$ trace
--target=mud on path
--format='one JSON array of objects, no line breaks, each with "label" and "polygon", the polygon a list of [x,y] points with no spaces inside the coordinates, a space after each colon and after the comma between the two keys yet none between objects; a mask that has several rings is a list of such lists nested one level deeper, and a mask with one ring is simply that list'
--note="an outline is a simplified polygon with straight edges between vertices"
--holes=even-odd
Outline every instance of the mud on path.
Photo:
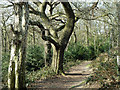
[{"label": "mud on path", "polygon": [[92,72],[92,70],[89,66],[89,64],[93,61],[83,61],[80,65],[74,66],[69,69],[69,71],[64,72],[67,74],[64,76],[61,75],[51,78],[41,81],[36,81],[36,82],[32,84],[32,88],[50,88],[48,89],[53,88],[57,88],[55,89],[60,88],[70,88],[74,86],[77,86],[76,88],[79,88],[83,85],[78,86],[77,85],[81,84],[85,79],[86,81],[86,79]]}]

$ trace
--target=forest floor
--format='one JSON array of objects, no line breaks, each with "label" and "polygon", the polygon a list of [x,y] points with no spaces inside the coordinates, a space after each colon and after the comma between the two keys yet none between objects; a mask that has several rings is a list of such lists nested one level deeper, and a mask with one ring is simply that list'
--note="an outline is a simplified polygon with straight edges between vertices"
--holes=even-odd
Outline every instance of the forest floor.
[{"label": "forest floor", "polygon": [[[53,89],[51,90],[56,89],[61,89],[59,88],[63,89],[63,88],[67,89],[82,88],[91,88],[88,86],[86,86],[84,82],[85,82],[85,81],[93,72],[92,67],[91,69],[90,64],[93,62],[91,61],[84,61],[79,65],[77,65],[72,67],[67,71],[65,72],[65,76],[60,75],[54,76],[54,77],[43,80],[39,80],[34,83],[31,84],[31,87],[34,88],[40,88]],[[92,85],[91,89],[92,88],[95,88],[99,86],[95,85]]]}]

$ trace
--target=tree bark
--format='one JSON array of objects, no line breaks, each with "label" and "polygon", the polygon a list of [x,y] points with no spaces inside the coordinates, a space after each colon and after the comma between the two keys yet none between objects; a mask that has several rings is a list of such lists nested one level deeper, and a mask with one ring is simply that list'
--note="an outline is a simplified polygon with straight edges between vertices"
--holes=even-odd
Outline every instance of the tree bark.
[{"label": "tree bark", "polygon": [[118,50],[117,59],[118,71],[117,70],[118,74],[118,81],[120,81],[120,2],[119,2],[116,4],[117,8],[118,20]]},{"label": "tree bark", "polygon": [[111,30],[111,34],[112,44],[112,48],[114,48],[115,44],[115,35],[113,27]]},{"label": "tree bark", "polygon": [[53,44],[52,46],[53,50],[53,54],[51,67],[54,71],[56,74],[63,73],[64,73],[63,68],[63,61],[64,53],[64,49],[60,47],[58,50]]},{"label": "tree bark", "polygon": [[89,46],[89,29],[88,25],[86,25],[87,33],[87,46]]},{"label": "tree bark", "polygon": [[5,54],[7,51],[7,33],[6,26],[6,22],[5,17],[3,12],[2,15],[2,31],[3,41],[2,39],[4,50]]},{"label": "tree bark", "polygon": [[0,75],[0,90],[2,87],[2,30],[0,30],[0,72],[1,70]]},{"label": "tree bark", "polygon": [[[57,68],[53,70],[58,74],[60,73],[64,74],[63,67],[63,63],[64,51],[69,41],[70,37],[71,36],[74,29],[75,19],[75,17],[71,7],[69,3],[67,2],[61,2],[63,6],[66,13],[67,19],[66,25],[65,26],[63,30],[65,32],[60,36],[59,40],[58,44],[59,42],[59,47],[53,47],[53,57],[52,61],[53,59],[52,64],[52,66],[55,65],[54,67]],[[58,64],[53,64],[54,61],[56,63]],[[54,52],[56,52],[56,55],[54,55],[55,53]]]},{"label": "tree bark", "polygon": [[[50,66],[51,64],[51,58],[52,60],[51,56],[52,58],[51,53],[51,43],[49,41],[45,41],[44,46],[44,54],[45,66]],[[49,36],[50,35],[48,30],[45,31],[45,36]]]},{"label": "tree bark", "polygon": [[33,31],[33,40],[34,46],[36,44],[35,33],[34,29]]},{"label": "tree bark", "polygon": [[24,89],[26,88],[25,83],[25,66],[26,52],[26,48],[27,36],[28,26],[29,16],[28,3],[26,2],[22,3],[24,2],[19,3],[21,2],[17,3],[15,3],[15,25],[14,29],[12,25],[11,27],[11,31],[12,30],[14,34],[13,33],[13,38],[11,47],[10,62],[8,72],[8,88],[11,90],[19,90]]}]

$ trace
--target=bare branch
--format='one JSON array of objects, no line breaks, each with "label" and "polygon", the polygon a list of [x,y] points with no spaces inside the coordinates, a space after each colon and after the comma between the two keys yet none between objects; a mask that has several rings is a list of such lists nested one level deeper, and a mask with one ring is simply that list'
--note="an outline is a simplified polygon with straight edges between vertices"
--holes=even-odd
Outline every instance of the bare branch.
[{"label": "bare branch", "polygon": [[65,16],[65,14],[60,12],[58,13],[57,13],[48,17],[52,20],[60,16]]},{"label": "bare branch", "polygon": [[12,24],[10,24],[12,32],[15,33],[15,31]]},{"label": "bare branch", "polygon": [[109,13],[99,16],[91,18],[87,18],[76,16],[80,19],[89,20],[95,20],[102,17],[109,16],[111,14]]},{"label": "bare branch", "polygon": [[77,9],[79,12],[82,12],[82,14],[85,14],[96,8],[98,4],[99,0],[96,2],[94,2],[92,6],[87,8],[83,9],[78,8],[73,2],[71,2]]},{"label": "bare branch", "polygon": [[36,15],[41,15],[41,12],[37,11],[29,4],[29,8],[31,9],[29,12]]},{"label": "bare branch", "polygon": [[59,47],[59,44],[55,41],[53,37],[50,36],[52,35],[46,36],[45,35],[45,30],[46,30],[42,24],[40,22],[36,21],[31,21],[30,19],[29,24],[30,25],[34,25],[38,26],[41,30],[42,31],[39,31],[35,29],[34,30],[41,34],[43,40],[48,41],[52,43],[57,47]]},{"label": "bare branch", "polygon": [[39,22],[37,21],[33,21],[29,20],[29,25],[34,25],[39,27],[40,29],[45,30],[44,26]]},{"label": "bare branch", "polygon": [[65,25],[60,26],[58,29],[55,30],[58,32],[62,30],[63,28],[64,30]]},{"label": "bare branch", "polygon": [[53,20],[59,21],[64,24],[65,24],[64,20],[63,22],[62,19],[55,19]]},{"label": "bare branch", "polygon": [[5,6],[0,7],[2,8],[8,8],[14,6],[12,5],[9,5]]},{"label": "bare branch", "polygon": [[34,2],[34,5],[35,3],[38,7],[39,6],[42,4],[39,0],[38,2]]},{"label": "bare branch", "polygon": [[5,21],[7,21],[10,17],[14,15],[14,13],[13,13],[7,17]]}]

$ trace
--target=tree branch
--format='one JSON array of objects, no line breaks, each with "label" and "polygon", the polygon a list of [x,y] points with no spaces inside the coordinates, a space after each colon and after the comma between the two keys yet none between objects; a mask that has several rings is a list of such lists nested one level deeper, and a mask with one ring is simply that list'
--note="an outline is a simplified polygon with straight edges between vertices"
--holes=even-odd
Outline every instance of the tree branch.
[{"label": "tree branch", "polygon": [[41,30],[41,32],[35,29],[34,30],[41,34],[42,39],[46,41],[48,41],[55,45],[57,47],[59,47],[59,43],[58,45],[57,41],[55,41],[53,37],[50,36],[52,35],[46,36],[45,35],[45,30],[46,30],[43,25],[39,22],[37,21],[33,21],[29,20],[29,25],[33,25],[38,26]]},{"label": "tree branch", "polygon": [[65,32],[61,35],[60,40],[60,44],[64,47],[62,48],[66,48],[67,44],[72,33],[74,28],[75,20],[75,16],[71,6],[70,6],[69,2],[61,2],[63,6],[67,17],[67,21],[63,30],[65,30],[62,32]]},{"label": "tree branch", "polygon": [[42,3],[38,0],[38,2],[34,2],[34,4],[37,4],[35,5],[40,6]]},{"label": "tree branch", "polygon": [[14,34],[15,32],[15,31],[12,24],[10,24],[11,29]]},{"label": "tree branch", "polygon": [[44,26],[38,21],[33,21],[29,20],[29,25],[34,25],[39,27],[40,29],[45,30]]},{"label": "tree branch", "polygon": [[66,23],[60,19],[55,19],[53,20],[59,21],[64,24]]},{"label": "tree branch", "polygon": [[71,3],[76,7],[79,12],[82,12],[82,14],[85,14],[96,8],[98,4],[99,0],[96,2],[94,2],[92,6],[84,9],[83,10],[79,8],[72,2]]},{"label": "tree branch", "polygon": [[55,30],[58,32],[62,30],[63,28],[64,30],[65,25],[60,26],[58,29]]},{"label": "tree branch", "polygon": [[37,11],[29,4],[29,8],[31,9],[29,12],[36,15],[41,15],[41,12]]},{"label": "tree branch", "polygon": [[80,19],[89,20],[95,20],[102,17],[109,16],[110,13],[109,13],[99,16],[92,18],[87,18],[76,16]]}]

